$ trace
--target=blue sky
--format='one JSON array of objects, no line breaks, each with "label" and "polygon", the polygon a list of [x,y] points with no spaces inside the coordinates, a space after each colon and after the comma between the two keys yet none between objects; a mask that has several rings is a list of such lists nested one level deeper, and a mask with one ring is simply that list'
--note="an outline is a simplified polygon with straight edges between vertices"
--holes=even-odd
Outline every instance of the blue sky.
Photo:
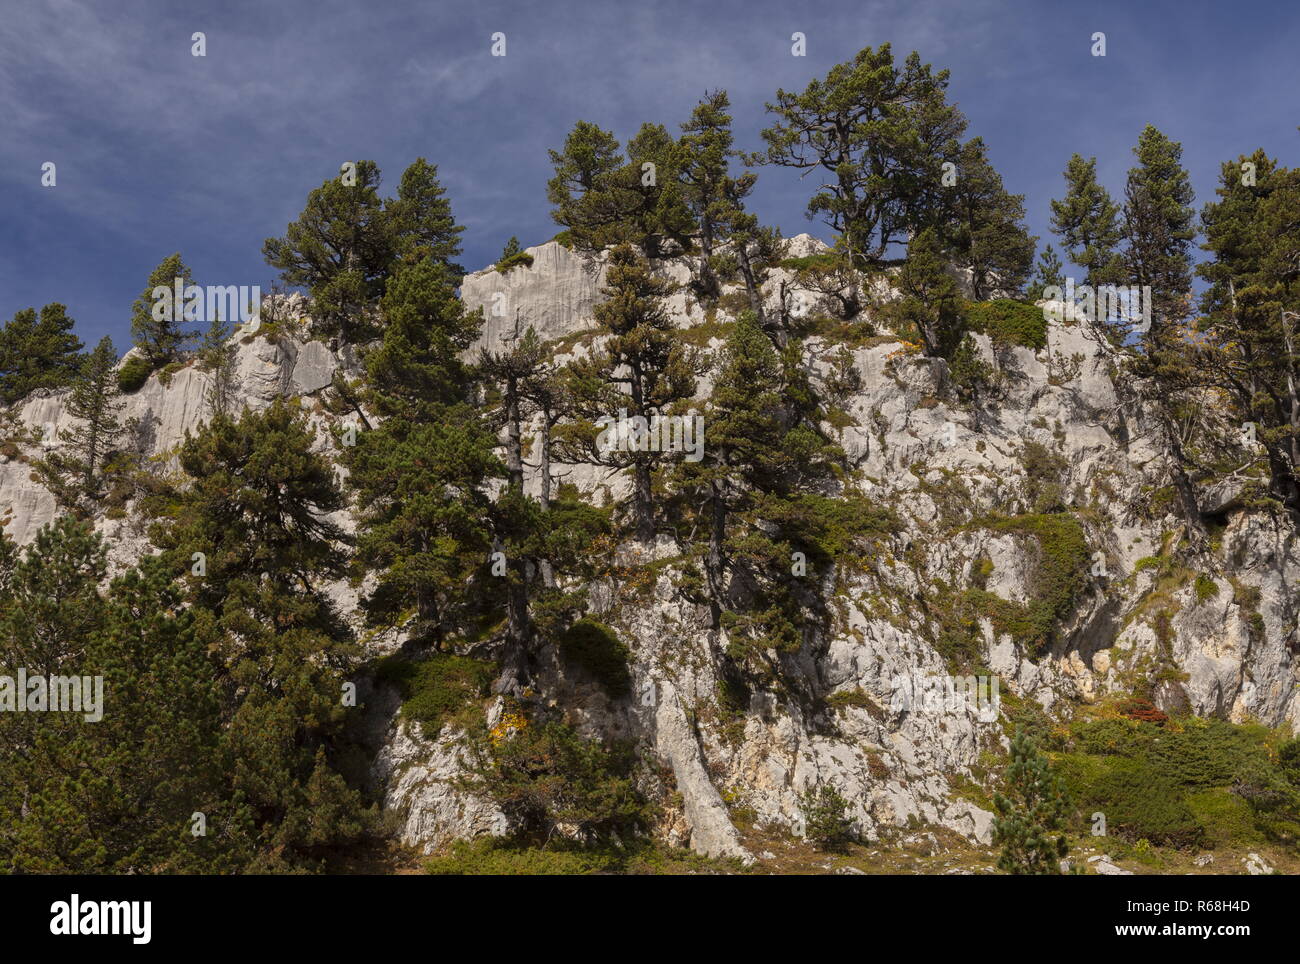
[{"label": "blue sky", "polygon": [[[547,153],[581,117],[628,137],[644,121],[663,122],[673,131],[707,89],[730,91],[739,147],[755,149],[776,87],[798,90],[863,47],[890,41],[899,59],[914,48],[935,67],[951,69],[950,97],[963,109],[1011,191],[1026,194],[1030,228],[1048,241],[1048,200],[1061,194],[1063,167],[1072,152],[1098,156],[1101,179],[1118,196],[1140,128],[1151,122],[1182,143],[1200,205],[1211,195],[1220,162],[1261,146],[1288,166],[1300,164],[1300,16],[1294,3],[966,2],[843,0],[816,2],[465,2],[97,2],[62,1],[8,5],[0,43],[0,319],[23,307],[63,301],[88,345],[110,333],[120,352],[129,347],[129,307],[159,260],[179,249],[201,283],[268,286],[274,274],[259,254],[264,237],[282,234],[310,191],[349,159],[374,158],[392,191],[404,166],[421,154],[438,165],[458,219],[466,225],[464,265],[474,270],[491,262],[511,234],[531,245],[554,235],[543,188],[550,173]],[[787,234],[829,232],[802,215],[810,188],[791,170],[765,168],[751,206]],[[807,57],[791,57],[789,36],[798,30],[807,36]],[[191,57],[191,33],[207,34],[207,58]],[[41,164],[57,163],[57,187],[40,186]],[[1107,57],[1089,54],[1094,31],[1107,33]],[[490,56],[491,34],[506,33],[507,56]]]}]

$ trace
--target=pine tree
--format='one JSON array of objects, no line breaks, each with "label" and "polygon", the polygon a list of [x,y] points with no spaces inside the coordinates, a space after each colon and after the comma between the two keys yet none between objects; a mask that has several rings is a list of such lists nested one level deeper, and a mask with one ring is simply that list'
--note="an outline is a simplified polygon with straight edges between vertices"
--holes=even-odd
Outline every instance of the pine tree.
[{"label": "pine tree", "polygon": [[784,347],[788,333],[768,317],[765,307],[763,286],[768,279],[769,271],[783,258],[785,246],[778,229],[762,226],[756,215],[742,210],[742,200],[754,182],[746,176],[734,181],[728,188],[729,200],[734,211],[726,241],[729,245],[729,258],[734,261],[745,287],[750,309],[761,327],[767,332],[778,347]]},{"label": "pine tree", "polygon": [[[285,284],[307,288],[311,295],[313,317],[325,330],[338,333],[345,341],[354,342],[368,335],[372,327],[366,316],[381,296],[394,258],[394,220],[379,198],[380,170],[372,160],[357,161],[353,173],[329,179],[309,194],[305,208],[297,220],[288,225],[284,238],[267,238],[262,248],[267,263],[278,269]],[[398,220],[407,229],[403,236],[412,247],[420,245],[419,207],[412,203]]]},{"label": "pine tree", "polygon": [[1051,287],[1064,288],[1065,282],[1062,263],[1053,246],[1049,243],[1039,255],[1032,281],[1027,290],[1027,298],[1031,301],[1036,301],[1043,298],[1045,289]]},{"label": "pine tree", "polygon": [[624,163],[619,144],[610,132],[586,121],[578,121],[566,138],[562,151],[548,151],[555,175],[547,183],[547,200],[556,207],[551,212],[556,223],[566,227],[576,224],[591,216],[594,205],[587,201],[588,196]]},{"label": "pine tree", "polygon": [[413,265],[404,266],[396,273],[381,304],[385,325],[381,343],[367,353],[366,360],[372,402],[379,414],[400,416],[409,420],[432,420],[439,409],[468,399],[471,375],[460,356],[475,342],[483,322],[481,309],[469,313],[455,293],[455,277],[446,266],[429,257]]},{"label": "pine tree", "polygon": [[[176,360],[192,338],[193,334],[184,328],[184,322],[194,320],[185,316],[184,291],[194,283],[191,271],[184,263],[178,252],[167,257],[151,272],[145,289],[133,304],[131,328],[134,343],[153,367],[157,368]],[[174,295],[177,278],[181,283],[182,301],[177,303]],[[156,288],[165,288],[169,293],[165,298],[154,298]]]},{"label": "pine tree", "polygon": [[222,757],[227,760],[229,788],[247,808],[249,829],[258,857],[249,869],[271,871],[315,866],[321,849],[357,839],[367,822],[360,795],[329,762],[343,753],[346,712],[342,696],[358,656],[350,631],[320,588],[321,581],[342,576],[348,537],[330,517],[346,505],[328,461],[313,450],[315,441],[304,414],[281,399],[262,412],[245,412],[238,421],[220,414],[182,444],[178,459],[188,483],[173,494],[174,508],[152,534],[172,572],[184,572],[199,637],[217,662],[223,705]]},{"label": "pine tree", "polygon": [[72,332],[74,321],[67,316],[65,305],[51,302],[42,308],[38,317],[34,307],[18,311],[0,330],[0,403],[10,405],[23,399],[34,390],[63,388],[75,381],[82,364],[82,343]]},{"label": "pine tree", "polygon": [[635,244],[647,258],[663,257],[669,244],[678,249],[687,248],[695,222],[683,198],[679,177],[681,154],[676,143],[662,125],[645,123],[627,145],[627,163],[620,164],[616,140],[597,127],[581,122],[570,135],[563,153],[550,152],[557,172],[548,184],[548,196],[557,206],[552,216],[567,229],[567,241],[583,252],[594,253],[617,244]]},{"label": "pine tree", "polygon": [[957,347],[965,331],[965,319],[958,285],[946,269],[948,261],[937,232],[932,228],[926,228],[914,237],[908,247],[908,257],[894,281],[901,298],[882,307],[882,313],[900,333],[915,333],[926,356],[948,358]]},{"label": "pine tree", "polygon": [[817,421],[825,416],[800,364],[802,352],[797,342],[778,352],[751,312],[743,312],[722,350],[715,382],[704,415],[709,437],[701,461],[674,463],[668,483],[676,498],[671,510],[683,516],[682,528],[695,528],[709,533],[703,560],[706,590],[714,627],[726,633],[726,670],[770,680],[780,675],[781,657],[801,648],[807,630],[826,617],[817,576],[878,519],[876,510],[847,493],[837,499],[824,494],[834,488],[843,452],[818,432]]},{"label": "pine tree", "polygon": [[879,264],[894,243],[933,221],[943,205],[942,163],[956,159],[967,121],[957,107],[946,102],[949,71],[933,72],[914,51],[899,69],[888,43],[860,51],[852,61],[835,66],[824,80],[813,80],[802,94],[777,90],[775,103],[766,106],[778,119],[774,126],[761,132],[768,149],[750,158],[752,163],[773,164],[807,172],[820,169],[827,182],[808,203],[809,218],[819,216],[842,236],[845,249],[855,267],[864,268]]},{"label": "pine tree", "polygon": [[[1205,445],[1220,458],[1255,461],[1261,447],[1271,493],[1300,526],[1300,288],[1294,273],[1296,224],[1300,222],[1300,174],[1281,167],[1261,150],[1222,165],[1216,201],[1206,204],[1201,216],[1206,242],[1201,246],[1213,256],[1196,270],[1209,284],[1201,300],[1204,316],[1198,320],[1192,368],[1203,382],[1217,392],[1224,408],[1221,431],[1205,425]],[[1241,445],[1242,425],[1255,425],[1255,444]]]},{"label": "pine tree", "polygon": [[1128,243],[1124,260],[1133,284],[1151,286],[1153,301],[1152,340],[1159,341],[1178,336],[1169,330],[1187,317],[1190,307],[1191,271],[1191,247],[1196,234],[1192,204],[1194,196],[1188,173],[1181,165],[1181,145],[1171,141],[1152,125],[1146,125],[1133,152],[1140,163],[1129,171],[1125,189],[1124,234]]},{"label": "pine tree", "polygon": [[68,398],[67,412],[80,423],[60,432],[59,437],[67,451],[52,452],[34,465],[41,481],[64,507],[87,512],[103,495],[107,461],[123,430],[120,415],[122,407],[116,374],[117,357],[110,338],[106,335],[86,358],[83,369]]},{"label": "pine tree", "polygon": [[199,360],[201,367],[209,373],[212,380],[207,395],[207,399],[211,412],[215,415],[230,414],[238,387],[237,362],[237,347],[231,340],[231,328],[218,317],[213,318],[199,348]]},{"label": "pine tree", "polygon": [[751,311],[742,313],[722,351],[719,371],[703,418],[709,436],[703,459],[697,462],[682,462],[673,467],[673,488],[695,494],[699,504],[708,506],[707,522],[709,537],[705,566],[715,626],[726,603],[724,588],[728,553],[726,544],[729,521],[735,513],[753,509],[761,493],[791,488],[790,480],[811,469],[816,460],[809,451],[816,443],[800,426],[792,426],[781,359]]},{"label": "pine tree", "polygon": [[478,369],[483,378],[500,393],[500,401],[491,424],[505,430],[507,487],[495,504],[493,513],[494,549],[505,554],[507,562],[507,646],[504,661],[517,686],[522,683],[522,662],[531,634],[529,611],[529,584],[532,573],[540,570],[536,538],[540,530],[540,506],[524,494],[523,425],[526,414],[528,384],[540,377],[545,367],[543,348],[531,325],[513,348],[493,353],[481,348]]},{"label": "pine tree", "polygon": [[357,556],[378,574],[377,588],[364,602],[371,621],[378,624],[414,609],[414,620],[408,628],[413,641],[440,643],[463,626],[478,602],[466,590],[467,582],[486,576],[492,544],[491,503],[480,487],[486,480],[501,476],[500,462],[493,452],[493,438],[479,424],[471,406],[447,406],[444,421],[429,423],[392,419],[361,435],[349,461],[363,507]]},{"label": "pine tree", "polygon": [[[161,560],[153,556],[114,581],[106,595],[97,588],[105,575],[105,546],[89,525],[66,516],[42,530],[20,558],[6,538],[0,554],[11,561],[0,594],[0,673],[22,666],[29,674],[103,677],[98,721],[85,723],[85,712],[0,713],[0,871],[11,873],[153,873],[162,871],[238,869],[215,858],[228,837],[216,834],[198,841],[187,833],[196,809],[217,820],[224,795],[216,749],[220,728],[212,668]],[[83,690],[83,711],[96,693]]]},{"label": "pine tree", "polygon": [[1051,202],[1051,227],[1060,239],[1068,257],[1085,271],[1084,283],[1094,286],[1101,284],[1118,282],[1122,267],[1117,250],[1122,234],[1118,218],[1120,210],[1104,187],[1096,181],[1096,158],[1085,160],[1080,154],[1073,154],[1064,173],[1067,186],[1066,198]]},{"label": "pine tree", "polygon": [[626,145],[629,163],[612,177],[614,194],[625,204],[612,233],[605,240],[605,244],[632,243],[648,258],[657,259],[673,251],[686,250],[695,231],[695,221],[684,199],[679,178],[681,155],[677,144],[663,125],[645,123]]},{"label": "pine tree", "polygon": [[[697,240],[700,252],[697,286],[704,295],[715,298],[721,293],[721,284],[739,275],[756,318],[766,328],[767,322],[762,289],[768,271],[783,255],[779,231],[761,226],[756,216],[746,212],[744,205],[758,178],[752,171],[733,178],[729,172],[731,158],[742,156],[734,148],[728,94],[722,90],[707,94],[682,126],[683,134],[679,142],[680,173],[686,204],[698,227]],[[786,331],[774,329],[772,336],[777,343],[784,343]]]},{"label": "pine tree", "polygon": [[1023,733],[1017,733],[1011,744],[1012,761],[1006,773],[1006,793],[995,794],[994,842],[1003,848],[997,866],[1007,874],[1028,875],[1055,875],[1061,873],[1060,862],[1068,853],[1068,845],[1062,831],[1067,811],[1067,807],[1059,779],[1053,774],[1047,761],[1038,751],[1032,739]]},{"label": "pine tree", "polygon": [[3,664],[10,670],[23,666],[31,675],[46,675],[83,662],[87,641],[103,627],[104,611],[97,587],[106,574],[106,553],[102,541],[88,524],[65,514],[39,531],[34,541],[18,557],[11,541],[3,537],[5,567],[8,571],[3,593],[4,603],[0,618],[0,637],[4,646]]},{"label": "pine tree", "polygon": [[383,302],[386,321],[382,344],[367,356],[370,402],[385,419],[374,429],[360,433],[345,457],[362,508],[357,553],[362,561],[377,572],[377,587],[364,602],[371,622],[381,622],[415,610],[410,635],[416,641],[440,643],[463,624],[480,600],[465,591],[470,580],[485,575],[492,544],[491,502],[486,492],[488,482],[503,475],[501,464],[493,452],[494,440],[470,402],[474,382],[458,356],[475,340],[482,321],[481,312],[467,313],[454,292],[451,273],[430,258],[399,272]]},{"label": "pine tree", "polygon": [[695,108],[690,119],[682,125],[680,174],[685,202],[699,227],[697,239],[700,253],[699,286],[704,294],[716,298],[721,292],[715,254],[719,245],[737,225],[738,218],[742,216],[741,201],[752,190],[756,177],[750,173],[734,179],[729,174],[730,159],[740,155],[733,147],[729,98],[725,90],[720,90],[706,95]]},{"label": "pine tree", "polygon": [[389,201],[385,208],[394,236],[393,244],[400,259],[409,265],[430,258],[443,265],[457,277],[465,273],[463,268],[452,260],[461,254],[460,236],[466,229],[455,221],[449,200],[437,176],[437,166],[428,163],[425,158],[419,156],[402,174],[396,199]]},{"label": "pine tree", "polygon": [[1024,196],[1006,193],[1001,177],[988,161],[986,148],[981,138],[975,138],[963,145],[957,164],[957,177],[944,230],[959,266],[969,269],[973,296],[977,301],[991,297],[995,291],[1011,295],[1019,293],[1029,275],[1033,259],[1035,239],[1024,226]]},{"label": "pine tree", "polygon": [[[602,433],[607,441],[618,431],[618,420],[624,412],[630,424],[648,427],[655,416],[668,413],[669,406],[693,396],[695,381],[694,359],[677,335],[662,301],[672,291],[672,284],[653,275],[648,262],[626,244],[611,251],[604,301],[595,308],[596,320],[609,337],[602,351],[587,361],[571,365],[566,378],[578,420],[563,437],[564,450],[576,460],[631,470],[633,478],[632,515],[636,539],[647,543],[653,541],[655,528],[652,471],[656,465],[670,458],[670,453],[650,451],[648,438],[619,447],[601,444]],[[596,430],[599,419],[614,424],[603,433]]]},{"label": "pine tree", "polygon": [[1143,131],[1133,152],[1140,163],[1129,171],[1125,193],[1124,232],[1129,244],[1123,258],[1133,284],[1151,287],[1150,323],[1129,370],[1140,378],[1139,390],[1150,402],[1157,421],[1188,538],[1196,546],[1203,542],[1206,532],[1189,472],[1196,467],[1183,443],[1186,422],[1195,418],[1197,373],[1194,366],[1187,322],[1191,298],[1191,244],[1195,237],[1193,195],[1189,175],[1181,165],[1181,148],[1149,124]]}]

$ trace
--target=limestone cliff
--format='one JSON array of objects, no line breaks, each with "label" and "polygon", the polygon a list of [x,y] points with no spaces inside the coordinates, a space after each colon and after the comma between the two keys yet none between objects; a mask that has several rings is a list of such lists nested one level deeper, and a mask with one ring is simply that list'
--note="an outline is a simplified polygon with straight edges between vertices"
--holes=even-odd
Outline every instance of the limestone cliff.
[{"label": "limestone cliff", "polygon": [[[1053,322],[1041,351],[977,338],[981,358],[998,374],[1000,392],[976,406],[955,404],[947,365],[885,335],[845,345],[814,335],[805,344],[805,364],[815,384],[823,386],[847,350],[858,386],[839,402],[841,417],[823,427],[842,446],[867,495],[897,512],[899,523],[867,558],[839,574],[830,629],[784,666],[797,685],[782,693],[751,692],[744,707],[723,699],[708,611],[680,592],[674,575],[690,564],[668,538],[651,547],[619,549],[630,566],[654,563],[652,583],[630,587],[612,578],[589,588],[592,614],[615,628],[631,650],[632,696],[615,700],[548,651],[537,687],[592,732],[629,737],[651,748],[663,765],[664,835],[716,856],[746,854],[731,815],[743,808],[757,824],[800,829],[800,792],[823,784],[841,789],[865,838],[918,821],[946,826],[982,843],[990,840],[991,814],[980,806],[981,755],[1004,744],[1003,715],[967,711],[935,713],[898,699],[898,679],[948,673],[939,639],[943,600],[967,590],[1014,604],[1032,603],[1053,546],[1030,524],[999,528],[982,522],[993,515],[1033,520],[1037,488],[1054,485],[1086,547],[1088,569],[1048,651],[1032,652],[990,612],[980,620],[980,663],[1003,681],[1004,696],[1065,713],[1077,702],[1127,690],[1134,675],[1161,670],[1156,705],[1204,715],[1300,726],[1295,645],[1297,546],[1289,527],[1241,506],[1229,484],[1205,485],[1204,504],[1217,520],[1211,549],[1198,572],[1169,570],[1162,551],[1178,523],[1156,494],[1166,485],[1162,460],[1143,409],[1124,402],[1107,352],[1080,327]],[[453,837],[495,832],[492,807],[457,788],[458,750],[450,729],[433,739],[402,721],[393,693],[367,688],[375,786],[409,843],[429,850]],[[463,279],[462,298],[485,312],[482,345],[499,349],[531,324],[561,357],[589,350],[604,266],[550,242],[527,250],[534,262],[502,274],[491,267]],[[253,409],[295,395],[323,429],[334,417],[317,404],[337,369],[357,366],[302,329],[268,336],[253,324],[236,333],[241,398]],[[192,365],[163,380],[157,374],[125,400],[141,451],[164,467],[170,451],[208,416],[207,375]],[[30,476],[41,443],[10,444],[0,459],[0,516],[13,539],[25,543],[56,514],[53,500]],[[45,392],[24,400],[16,416],[49,440],[68,423],[64,392]],[[97,520],[121,565],[149,549],[129,514]],[[626,483],[600,470],[574,465],[555,470],[597,500],[621,498]],[[682,288],[670,304],[681,328],[727,324],[726,310],[706,311]],[[400,629],[363,637],[376,653],[392,652],[402,642]],[[806,235],[792,241],[791,254],[814,253],[820,244]],[[355,610],[356,589],[340,584],[335,593],[344,609]],[[686,264],[669,262],[663,271],[679,283],[690,276]],[[768,291],[794,279],[778,269]],[[717,336],[699,339],[705,349],[722,344]]]}]

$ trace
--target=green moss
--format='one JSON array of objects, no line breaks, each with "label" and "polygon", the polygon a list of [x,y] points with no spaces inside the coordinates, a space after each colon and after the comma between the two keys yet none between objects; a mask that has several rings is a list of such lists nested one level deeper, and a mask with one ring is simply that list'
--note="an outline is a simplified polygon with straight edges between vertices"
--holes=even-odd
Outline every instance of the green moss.
[{"label": "green moss", "polygon": [[1198,604],[1204,603],[1218,595],[1219,588],[1214,579],[1205,574],[1198,574],[1195,580],[1194,588],[1196,597]]},{"label": "green moss", "polygon": [[558,639],[560,652],[565,661],[581,668],[600,684],[611,697],[622,697],[631,692],[631,676],[629,668],[630,651],[611,628],[594,620],[581,619],[569,627]]},{"label": "green moss", "polygon": [[997,299],[992,301],[967,303],[967,322],[970,329],[988,335],[995,343],[1025,347],[1040,350],[1046,347],[1047,324],[1042,309],[1033,305],[1008,299]]}]

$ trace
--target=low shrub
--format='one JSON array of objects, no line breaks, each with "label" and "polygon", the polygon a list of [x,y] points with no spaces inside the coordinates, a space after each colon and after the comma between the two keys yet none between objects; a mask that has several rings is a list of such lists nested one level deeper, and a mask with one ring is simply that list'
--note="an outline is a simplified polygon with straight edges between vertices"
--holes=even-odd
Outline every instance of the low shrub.
[{"label": "low shrub", "polygon": [[624,874],[637,875],[723,873],[735,873],[744,870],[738,861],[705,858],[684,849],[674,849],[648,841],[626,841],[607,845],[585,846],[561,839],[548,842],[543,848],[516,839],[486,837],[470,841],[456,841],[446,853],[435,856],[424,864],[425,873],[437,875],[553,875]]},{"label": "low shrub", "polygon": [[1169,719],[1167,715],[1152,704],[1150,700],[1139,698],[1132,698],[1123,701],[1118,705],[1117,710],[1123,716],[1131,720],[1142,723],[1150,723],[1162,727]]},{"label": "low shrub", "polygon": [[118,387],[124,393],[132,393],[140,389],[146,382],[153,371],[153,366],[148,360],[140,356],[133,356],[123,364],[118,373]]},{"label": "low shrub", "polygon": [[634,838],[648,827],[654,809],[637,789],[632,774],[637,760],[629,743],[617,741],[606,744],[580,736],[571,726],[556,717],[531,720],[519,713],[509,715],[509,726],[500,726],[473,741],[474,758],[468,783],[473,790],[489,797],[499,807],[521,839],[529,842],[550,841],[562,827],[570,839],[589,844]]},{"label": "low shrub", "polygon": [[179,361],[173,361],[159,371],[159,381],[165,387],[169,386],[174,375],[185,368],[184,363]]},{"label": "low shrub", "polygon": [[967,324],[971,330],[988,335],[996,344],[1017,346],[1040,350],[1046,347],[1047,322],[1042,309],[1027,303],[1006,299],[996,299],[991,301],[967,303]]},{"label": "low shrub", "polygon": [[560,845],[544,849],[495,838],[482,838],[472,841],[456,841],[448,853],[431,858],[424,865],[425,872],[432,875],[483,875],[502,876],[525,875],[579,875],[612,873],[619,869],[619,861],[615,852]]},{"label": "low shrub", "polygon": [[1226,789],[1217,788],[1188,795],[1185,799],[1187,807],[1204,831],[1203,845],[1211,849],[1257,843],[1261,836],[1256,827],[1253,811],[1248,803],[1239,796]]},{"label": "low shrub", "polygon": [[986,520],[983,525],[993,531],[1011,533],[1037,542],[1037,567],[1029,589],[1032,597],[1025,603],[1006,600],[988,591],[973,588],[967,591],[967,598],[992,624],[996,633],[1009,635],[1032,654],[1047,650],[1057,637],[1057,623],[1070,614],[1087,584],[1089,553],[1083,530],[1075,517],[1067,513],[1048,513]]},{"label": "low shrub", "polygon": [[1197,603],[1202,604],[1208,601],[1218,595],[1219,588],[1214,579],[1205,574],[1198,574],[1195,580],[1194,587]]},{"label": "low shrub", "polygon": [[1254,761],[1267,761],[1267,752],[1264,741],[1267,731],[1264,727],[1235,725],[1221,720],[1192,720],[1179,732],[1162,733],[1152,741],[1148,754],[1151,764],[1189,789],[1205,789],[1230,785],[1242,767]]},{"label": "low shrub", "polygon": [[525,252],[521,251],[499,261],[495,266],[497,272],[501,274],[505,274],[515,267],[531,267],[534,262],[533,256]]},{"label": "low shrub", "polygon": [[405,718],[419,723],[425,736],[434,738],[444,725],[485,695],[498,670],[495,663],[452,654],[438,653],[421,660],[414,661],[391,657],[381,662],[376,671],[376,679],[397,685],[403,699],[402,713]]},{"label": "low shrub", "polygon": [[1087,809],[1104,813],[1108,832],[1131,842],[1145,838],[1154,844],[1183,848],[1199,845],[1204,836],[1204,830],[1185,802],[1181,788],[1176,781],[1139,761],[1120,758],[1111,762],[1093,783],[1078,789]]},{"label": "low shrub", "polygon": [[1152,729],[1132,719],[1111,719],[1080,721],[1072,725],[1071,732],[1075,748],[1084,753],[1102,756],[1117,755],[1127,757],[1145,756],[1155,734]]}]

